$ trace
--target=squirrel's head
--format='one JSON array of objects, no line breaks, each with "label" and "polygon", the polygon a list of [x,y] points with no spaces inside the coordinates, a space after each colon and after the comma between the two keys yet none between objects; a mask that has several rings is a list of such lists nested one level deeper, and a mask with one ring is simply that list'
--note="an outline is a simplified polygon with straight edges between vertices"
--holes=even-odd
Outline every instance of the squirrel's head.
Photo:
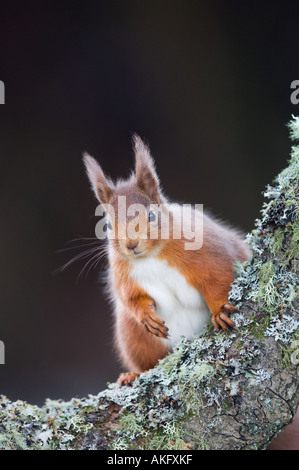
[{"label": "squirrel's head", "polygon": [[110,243],[117,251],[126,257],[133,258],[146,256],[159,249],[163,242],[160,235],[159,220],[159,211],[154,209],[162,206],[164,199],[159,186],[159,180],[155,170],[154,162],[151,156],[149,148],[144,143],[139,136],[133,135],[133,145],[135,156],[135,170],[127,180],[120,180],[115,183],[105,175],[102,169],[96,160],[88,154],[83,155],[86,170],[93,190],[98,200],[105,210],[105,225]]}]

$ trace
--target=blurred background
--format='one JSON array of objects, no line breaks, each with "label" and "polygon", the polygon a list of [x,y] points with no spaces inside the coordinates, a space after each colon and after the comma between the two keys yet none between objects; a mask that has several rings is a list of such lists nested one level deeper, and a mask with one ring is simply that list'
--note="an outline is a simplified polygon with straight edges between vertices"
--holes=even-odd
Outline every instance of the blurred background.
[{"label": "blurred background", "polygon": [[298,5],[295,1],[245,2],[230,0],[90,1],[81,2],[17,1],[1,2],[0,27],[0,78],[5,84],[6,105],[0,105],[0,199],[1,209],[0,248],[0,340],[5,342],[6,364],[0,367],[0,392],[13,400],[22,399],[41,406],[47,397],[67,399],[98,393],[122,371],[113,347],[111,311],[98,278],[104,264],[77,279],[85,262],[77,262],[61,273],[54,272],[81,250],[58,251],[71,246],[68,242],[79,237],[94,237],[96,200],[91,192],[81,161],[81,153],[86,150],[98,159],[107,173],[114,178],[128,175],[134,163],[130,136],[134,131],[149,142],[165,192],[172,201],[199,203],[246,232],[252,229],[263,203],[262,190],[287,163],[291,145],[286,124],[299,109],[290,100],[292,81],[298,79]]}]

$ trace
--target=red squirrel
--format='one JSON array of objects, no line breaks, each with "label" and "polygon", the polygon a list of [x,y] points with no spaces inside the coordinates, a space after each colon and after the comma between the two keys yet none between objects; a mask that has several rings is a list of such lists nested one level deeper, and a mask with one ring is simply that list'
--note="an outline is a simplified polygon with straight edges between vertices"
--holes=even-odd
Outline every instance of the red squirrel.
[{"label": "red squirrel", "polygon": [[[171,227],[168,239],[161,236],[161,218],[152,207],[164,207],[166,211],[169,204],[162,192],[149,147],[135,134],[133,140],[135,158],[135,170],[127,180],[120,180],[115,183],[106,177],[97,161],[88,154],[84,154],[84,163],[93,191],[105,211],[107,232],[113,232],[114,236],[108,237],[108,258],[109,264],[107,280],[110,296],[114,304],[115,324],[115,343],[121,359],[129,371],[120,375],[118,381],[120,385],[131,385],[136,377],[155,366],[159,360],[166,356],[180,340],[181,336],[192,338],[199,335],[208,323],[210,318],[216,329],[229,329],[235,326],[229,314],[236,312],[236,308],[228,303],[228,293],[234,277],[234,264],[236,260],[245,261],[250,255],[250,251],[242,236],[235,230],[203,212],[203,242],[200,249],[186,250],[186,236],[180,227],[180,237],[173,237],[174,229],[182,219],[178,210],[170,213]],[[128,216],[120,222],[118,217],[119,203],[119,196],[126,197],[126,208],[135,203],[141,205],[145,209],[138,219],[138,236],[128,237],[126,229],[133,216]],[[150,231],[154,227],[158,235],[154,238],[149,237]],[[120,238],[119,233],[126,233]]]}]

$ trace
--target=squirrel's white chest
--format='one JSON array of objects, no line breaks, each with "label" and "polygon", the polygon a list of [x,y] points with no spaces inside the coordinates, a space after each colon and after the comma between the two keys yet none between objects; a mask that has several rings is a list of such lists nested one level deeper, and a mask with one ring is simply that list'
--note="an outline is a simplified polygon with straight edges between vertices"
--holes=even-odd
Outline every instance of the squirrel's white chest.
[{"label": "squirrel's white chest", "polygon": [[181,337],[192,338],[200,334],[208,322],[210,315],[209,310],[202,295],[188,283],[182,274],[177,270],[169,266],[165,260],[159,260],[155,258],[145,258],[143,259],[136,259],[132,264],[131,276],[139,286],[143,288],[154,300],[156,305],[156,313],[164,320],[166,325],[169,329],[170,341],[172,347],[178,343]]}]

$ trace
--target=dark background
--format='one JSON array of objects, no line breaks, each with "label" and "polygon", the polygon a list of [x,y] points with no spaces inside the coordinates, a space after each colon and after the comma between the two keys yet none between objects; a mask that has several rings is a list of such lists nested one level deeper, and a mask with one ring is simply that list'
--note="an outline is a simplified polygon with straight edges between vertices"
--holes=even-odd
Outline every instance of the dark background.
[{"label": "dark background", "polygon": [[114,177],[127,176],[132,166],[131,134],[136,131],[150,143],[165,193],[174,201],[200,203],[245,231],[251,230],[261,208],[264,188],[286,164],[291,149],[286,124],[299,108],[290,102],[290,83],[298,78],[298,3],[283,1],[146,1],[81,2],[0,2],[0,78],[5,83],[6,103],[0,107],[0,189],[1,207],[0,252],[0,340],[5,342],[7,364],[0,366],[0,392],[13,400],[22,399],[41,405],[47,397],[67,399],[101,391],[108,381],[114,381],[121,369],[113,350],[111,312],[98,281],[98,270],[76,280],[84,264],[79,261],[60,274],[54,274],[55,270],[72,257],[72,252],[58,253],[72,238],[94,236],[96,202],[90,190],[81,159],[82,151],[87,150],[99,160],[107,173]]}]

